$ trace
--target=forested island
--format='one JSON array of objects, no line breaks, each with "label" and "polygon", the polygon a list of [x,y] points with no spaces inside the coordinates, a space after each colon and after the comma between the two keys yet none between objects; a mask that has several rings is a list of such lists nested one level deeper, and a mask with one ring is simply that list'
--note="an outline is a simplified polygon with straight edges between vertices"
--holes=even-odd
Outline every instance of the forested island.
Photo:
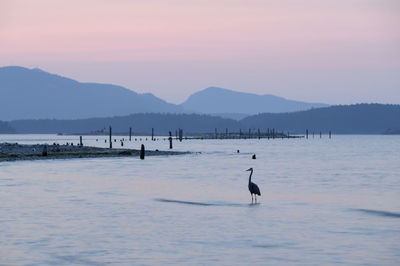
[{"label": "forested island", "polygon": [[135,134],[150,134],[153,127],[156,135],[166,135],[170,131],[175,132],[178,128],[183,129],[186,134],[205,133],[214,132],[215,128],[219,132],[223,132],[227,129],[231,132],[236,132],[240,130],[257,129],[265,130],[270,129],[298,134],[304,134],[306,129],[317,132],[326,132],[330,131],[336,134],[400,134],[400,105],[366,104],[357,104],[355,105],[341,105],[312,109],[304,111],[285,113],[266,113],[250,116],[238,121],[211,115],[146,113],[112,117],[69,120],[45,119],[17,120],[6,122],[0,122],[0,133],[11,133],[26,134],[30,133],[41,134],[49,133],[76,134],[106,134],[109,126],[112,126],[115,133],[127,133],[131,127]]}]

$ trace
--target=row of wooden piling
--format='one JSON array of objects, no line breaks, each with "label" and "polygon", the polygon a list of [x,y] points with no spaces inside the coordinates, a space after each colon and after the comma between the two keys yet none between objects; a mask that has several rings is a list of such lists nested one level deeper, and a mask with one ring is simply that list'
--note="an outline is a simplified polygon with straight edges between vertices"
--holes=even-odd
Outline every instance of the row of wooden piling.
[{"label": "row of wooden piling", "polygon": [[[306,129],[306,139],[310,138],[309,137],[309,131],[310,130]],[[331,131],[329,131],[328,135],[331,140],[332,135]],[[312,135],[313,139],[315,137],[315,133],[313,130]],[[319,134],[320,138],[322,138],[322,131],[320,131]]]},{"label": "row of wooden piling", "polygon": [[[305,136],[297,135],[292,135],[288,132],[286,133],[282,132],[278,132],[274,129],[268,129],[263,133],[259,128],[256,132],[252,132],[250,128],[248,132],[243,133],[241,129],[237,132],[229,132],[227,127],[224,133],[218,133],[217,128],[215,128],[214,133],[206,133],[198,134],[194,136],[186,137],[188,136],[183,137],[183,130],[179,128],[178,130],[175,130],[175,138],[181,142],[185,137],[185,140],[192,139],[257,139],[255,138],[262,139],[296,138],[300,138],[305,137],[307,140],[309,137],[309,129],[306,129]],[[109,130],[109,148],[112,149],[112,128],[110,125]],[[171,130],[169,132],[169,138],[168,136],[169,144],[169,149],[173,149],[173,145],[172,141],[173,139]],[[151,136],[151,140],[154,141],[156,140],[154,132],[154,128],[152,128]],[[132,126],[129,129],[129,141],[132,141]],[[82,136],[80,136],[79,143],[80,146],[83,146]],[[329,137],[330,139],[332,135],[331,131],[328,132]],[[319,133],[320,138],[322,138],[322,130]],[[312,132],[313,139],[315,136],[315,132]],[[121,140],[121,146],[123,146],[123,140]],[[144,144],[143,147],[143,155],[144,153]],[[113,141],[116,142],[116,139]],[[107,142],[107,140],[104,141]]]},{"label": "row of wooden piling", "polygon": [[[224,133],[218,133],[217,129],[216,127],[214,133],[204,133],[198,134],[188,137],[187,136],[183,137],[183,130],[179,128],[179,129],[175,131],[175,138],[181,142],[185,137],[185,140],[190,139],[258,139],[269,139],[300,138],[305,137],[307,140],[309,137],[309,129],[306,129],[305,136],[299,135],[291,135],[289,132],[285,133],[283,131],[279,132],[274,129],[275,128],[270,129],[268,128],[264,133],[258,128],[256,132],[252,132],[250,128],[249,131],[245,133],[240,129],[239,132],[229,132],[227,127]],[[109,130],[109,148],[112,149],[112,128],[110,125]],[[168,139],[170,143],[170,149],[172,149],[172,133],[170,130]],[[152,128],[151,136],[151,140],[154,141],[156,140],[154,132],[154,128]],[[130,126],[129,131],[129,141],[133,140],[132,139],[132,129]],[[82,140],[82,136],[80,136],[80,145],[83,146]],[[330,139],[332,135],[331,131],[328,132],[329,137]],[[320,138],[322,138],[322,130],[319,133]],[[315,136],[315,132],[312,132],[313,139]],[[123,146],[123,142],[121,142],[121,146]]]}]

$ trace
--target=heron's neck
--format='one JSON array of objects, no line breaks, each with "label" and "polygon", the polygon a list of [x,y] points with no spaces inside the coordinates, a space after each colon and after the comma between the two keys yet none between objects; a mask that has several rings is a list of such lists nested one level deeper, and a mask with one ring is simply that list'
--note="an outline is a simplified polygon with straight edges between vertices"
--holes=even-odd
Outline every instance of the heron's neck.
[{"label": "heron's neck", "polygon": [[253,170],[251,170],[249,178],[249,185],[251,183],[251,179],[253,172]]}]

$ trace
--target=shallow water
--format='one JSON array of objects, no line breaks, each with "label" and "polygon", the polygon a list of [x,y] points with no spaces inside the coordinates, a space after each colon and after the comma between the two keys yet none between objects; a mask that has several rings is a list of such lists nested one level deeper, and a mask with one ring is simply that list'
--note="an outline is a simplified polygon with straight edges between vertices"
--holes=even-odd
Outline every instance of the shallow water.
[{"label": "shallow water", "polygon": [[[365,264],[394,265],[400,263],[400,136],[335,136],[331,139],[323,138],[272,140],[197,140],[174,142],[174,150],[202,152],[187,155],[147,157],[144,161],[134,158],[108,158],[5,162],[0,163],[0,264],[55,264],[59,265],[148,264],[220,264],[237,265],[260,264]],[[27,143],[78,142],[79,136],[29,135],[0,135],[0,141]],[[142,141],[125,142],[125,148],[138,148],[142,142],[150,149],[168,149],[168,142],[162,139],[152,142],[142,137]],[[253,182],[259,185],[262,195],[254,205],[247,188],[249,166],[254,168]],[[84,136],[84,144],[107,147],[104,136]],[[254,152],[257,156],[256,161],[250,158]],[[117,141],[113,147],[121,147]]]}]

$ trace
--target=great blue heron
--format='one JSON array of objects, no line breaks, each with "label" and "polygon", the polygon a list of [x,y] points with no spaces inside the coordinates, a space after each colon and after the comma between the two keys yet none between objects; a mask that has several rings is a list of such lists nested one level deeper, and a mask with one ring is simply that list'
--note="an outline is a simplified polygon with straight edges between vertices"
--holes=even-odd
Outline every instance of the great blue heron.
[{"label": "great blue heron", "polygon": [[249,180],[248,187],[252,197],[252,203],[253,201],[253,195],[254,193],[255,202],[257,202],[256,195],[262,196],[261,195],[261,193],[259,188],[255,183],[251,182],[251,178],[253,173],[253,168],[250,168],[245,171],[251,171],[249,178]]}]

